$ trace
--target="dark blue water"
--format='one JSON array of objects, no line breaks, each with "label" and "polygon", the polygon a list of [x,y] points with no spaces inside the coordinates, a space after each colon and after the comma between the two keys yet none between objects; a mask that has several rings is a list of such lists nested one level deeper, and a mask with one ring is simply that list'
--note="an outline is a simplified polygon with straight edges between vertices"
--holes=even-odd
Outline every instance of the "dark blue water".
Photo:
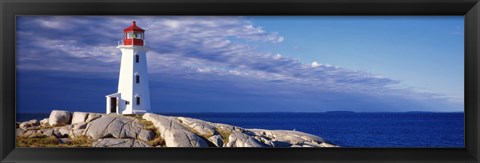
[{"label": "dark blue water", "polygon": [[[421,112],[399,113],[351,113],[335,112],[333,113],[167,113],[162,115],[182,116],[202,119],[208,121],[229,124],[247,128],[279,129],[300,131],[316,135],[321,137],[332,143],[345,147],[457,147],[464,148],[464,113],[425,113]],[[48,117],[48,114],[21,114],[17,115],[18,122],[32,119],[39,119],[44,117]]]}]

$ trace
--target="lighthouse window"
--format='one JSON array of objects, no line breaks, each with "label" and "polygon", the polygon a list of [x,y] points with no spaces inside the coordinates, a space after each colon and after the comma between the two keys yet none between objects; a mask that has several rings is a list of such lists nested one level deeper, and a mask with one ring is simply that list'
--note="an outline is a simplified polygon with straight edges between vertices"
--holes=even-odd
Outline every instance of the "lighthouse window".
[{"label": "lighthouse window", "polygon": [[136,104],[139,105],[140,105],[140,97],[137,96],[136,99]]},{"label": "lighthouse window", "polygon": [[139,83],[140,79],[140,76],[138,75],[136,75],[136,83]]},{"label": "lighthouse window", "polygon": [[143,33],[139,32],[130,32],[126,33],[127,35],[127,39],[133,39],[131,38],[138,39],[143,39]]},{"label": "lighthouse window", "polygon": [[139,63],[139,55],[135,55],[136,64],[137,63]]}]

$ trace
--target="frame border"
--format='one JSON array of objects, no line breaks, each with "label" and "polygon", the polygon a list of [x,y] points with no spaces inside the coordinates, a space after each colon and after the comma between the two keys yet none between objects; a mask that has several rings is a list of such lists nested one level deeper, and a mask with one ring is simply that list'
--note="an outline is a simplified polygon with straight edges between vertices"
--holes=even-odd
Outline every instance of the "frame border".
[{"label": "frame border", "polygon": [[[126,0],[105,0],[101,1],[83,0],[0,0],[0,20],[1,24],[0,65],[0,162],[104,162],[108,161],[137,162],[247,162],[373,162],[456,162],[469,163],[480,162],[480,145],[479,96],[480,90],[478,86],[480,64],[480,7],[479,0],[329,0],[214,0],[140,0],[136,1]],[[31,148],[15,148],[15,60],[15,18],[19,15],[464,15],[465,23],[465,148],[332,148],[224,148],[198,149],[186,148],[162,148],[158,149],[136,148]]]}]

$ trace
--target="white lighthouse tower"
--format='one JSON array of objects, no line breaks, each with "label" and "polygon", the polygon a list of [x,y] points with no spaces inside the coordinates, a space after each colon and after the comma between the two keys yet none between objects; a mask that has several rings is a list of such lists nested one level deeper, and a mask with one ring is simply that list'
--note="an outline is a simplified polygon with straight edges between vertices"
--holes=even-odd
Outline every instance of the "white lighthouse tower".
[{"label": "white lighthouse tower", "polygon": [[149,84],[146,58],[146,53],[149,49],[144,40],[145,39],[144,30],[136,25],[135,21],[133,21],[132,25],[124,29],[124,33],[123,40],[119,42],[117,48],[121,50],[122,54],[117,93],[111,94],[106,96],[106,113],[129,114],[133,114],[144,113],[150,110],[150,105]]}]

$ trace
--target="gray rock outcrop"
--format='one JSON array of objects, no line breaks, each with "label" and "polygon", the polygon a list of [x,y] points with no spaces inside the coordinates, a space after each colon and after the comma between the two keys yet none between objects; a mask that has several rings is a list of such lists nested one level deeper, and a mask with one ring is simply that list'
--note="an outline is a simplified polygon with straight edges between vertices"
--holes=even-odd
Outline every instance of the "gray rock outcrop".
[{"label": "gray rock outcrop", "polygon": [[143,119],[151,121],[158,130],[165,141],[167,147],[208,147],[207,142],[202,138],[192,132],[186,127],[179,122],[176,118],[149,113],[145,113],[143,116]]},{"label": "gray rock outcrop", "polygon": [[214,135],[210,137],[209,136],[208,141],[209,141],[215,145],[217,147],[222,147],[223,145],[223,140],[221,136],[219,135]]},{"label": "gray rock outcrop", "polygon": [[37,129],[35,128],[41,124],[37,121],[38,120],[33,119],[25,122],[20,123],[19,128],[21,128],[25,130],[32,129]]},{"label": "gray rock outcrop", "polygon": [[258,140],[253,137],[241,132],[237,131],[232,131],[228,139],[229,140],[225,145],[225,147],[267,147],[267,145]]},{"label": "gray rock outcrop", "polygon": [[16,136],[24,136],[26,131],[27,130],[25,130],[21,128],[17,128],[16,131]]},{"label": "gray rock outcrop", "polygon": [[154,132],[150,130],[146,130],[142,129],[138,135],[138,139],[145,141],[149,141],[153,139],[155,137],[155,133]]},{"label": "gray rock outcrop", "polygon": [[67,111],[57,110],[53,110],[50,115],[49,118],[49,123],[51,126],[55,126],[64,125],[70,124],[71,120],[71,113]]},{"label": "gray rock outcrop", "polygon": [[249,129],[249,131],[253,132],[255,136],[263,138],[270,141],[275,145],[273,146],[281,147],[285,147],[289,146],[296,145],[303,147],[335,147],[335,145],[328,143],[323,139],[320,137],[313,135],[297,131],[281,130],[274,130],[254,129]]},{"label": "gray rock outcrop", "polygon": [[40,125],[45,126],[49,125],[49,118],[45,118],[40,121]]},{"label": "gray rock outcrop", "polygon": [[26,138],[41,138],[47,136],[56,138],[61,143],[76,142],[72,140],[79,138],[80,142],[88,141],[83,146],[91,144],[92,147],[198,147],[338,147],[317,136],[297,131],[281,130],[247,129],[240,127],[226,124],[214,123],[192,118],[182,117],[165,116],[151,113],[146,113],[142,116],[134,115],[124,115],[75,112],[72,114],[67,111],[53,110],[49,117],[39,122],[36,120],[32,120],[16,123],[16,136]]},{"label": "gray rock outcrop", "polygon": [[85,122],[88,116],[88,113],[82,112],[74,112],[73,115],[72,119],[71,124],[81,123]]},{"label": "gray rock outcrop", "polygon": [[95,142],[94,141],[92,146],[95,147],[151,147],[150,145],[142,141],[137,140],[133,139],[119,139],[109,138],[105,138],[103,139],[99,139],[99,140]]},{"label": "gray rock outcrop", "polygon": [[203,136],[204,137],[209,137],[214,135],[218,135],[218,133],[213,123],[207,122],[202,120],[190,118],[180,117],[178,117],[178,119],[181,123],[185,125],[194,131],[198,134]]},{"label": "gray rock outcrop", "polygon": [[88,124],[85,130],[85,134],[93,139],[107,138],[111,137],[116,138],[131,138],[136,139],[138,134],[144,127],[137,119],[131,117],[121,116],[104,116],[97,119]]},{"label": "gray rock outcrop", "polygon": [[102,115],[103,117],[103,114],[95,113],[89,113],[87,119],[84,121],[88,123],[92,121],[101,117]]}]

